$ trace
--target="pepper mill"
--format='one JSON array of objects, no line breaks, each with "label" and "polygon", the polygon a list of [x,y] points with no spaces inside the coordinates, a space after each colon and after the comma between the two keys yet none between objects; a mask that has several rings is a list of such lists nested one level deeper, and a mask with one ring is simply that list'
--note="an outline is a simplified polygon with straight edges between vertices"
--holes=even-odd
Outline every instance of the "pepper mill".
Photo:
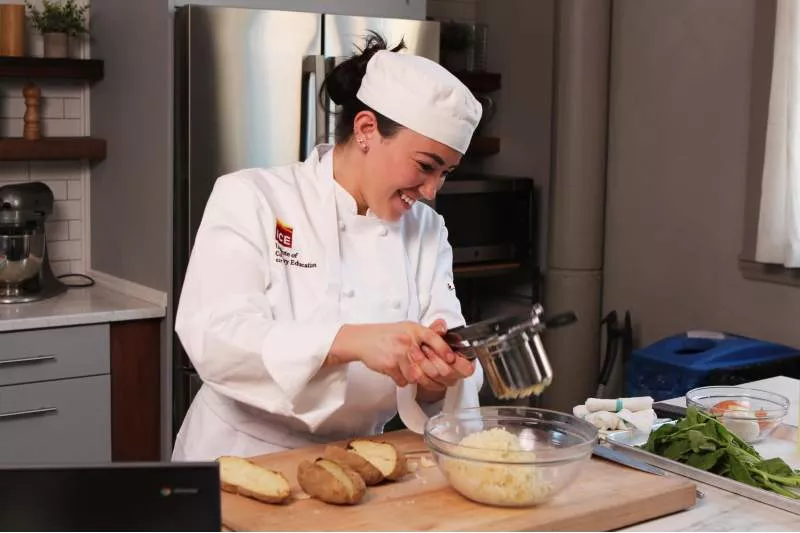
[{"label": "pepper mill", "polygon": [[41,98],[41,91],[39,87],[32,83],[28,83],[24,87],[22,92],[25,99],[26,110],[24,116],[24,125],[23,138],[27,140],[37,140],[41,138],[40,117],[39,113]]}]

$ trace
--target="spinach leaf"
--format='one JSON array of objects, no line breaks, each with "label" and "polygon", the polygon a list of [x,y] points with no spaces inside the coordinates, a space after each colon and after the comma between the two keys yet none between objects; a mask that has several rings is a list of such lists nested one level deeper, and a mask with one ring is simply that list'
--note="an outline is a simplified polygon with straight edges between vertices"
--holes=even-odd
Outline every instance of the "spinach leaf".
[{"label": "spinach leaf", "polygon": [[752,476],[746,464],[741,461],[737,453],[730,453],[735,448],[728,448],[728,455],[730,471],[730,477],[735,480],[761,489],[761,486]]},{"label": "spinach leaf", "polygon": [[713,451],[702,453],[696,453],[689,456],[687,462],[688,465],[699,469],[709,471],[713,468],[720,462],[719,460],[728,452],[723,448]]},{"label": "spinach leaf", "polygon": [[717,449],[716,444],[712,441],[701,431],[692,429],[687,432],[687,436],[692,452],[697,453],[701,453],[705,451],[713,451]]},{"label": "spinach leaf", "polygon": [[779,476],[790,477],[795,475],[795,471],[780,458],[771,458],[773,459],[764,460],[754,465],[755,468],[765,473]]},{"label": "spinach leaf", "polygon": [[690,440],[677,440],[673,442],[664,450],[662,455],[667,458],[674,460],[679,460],[692,451]]}]

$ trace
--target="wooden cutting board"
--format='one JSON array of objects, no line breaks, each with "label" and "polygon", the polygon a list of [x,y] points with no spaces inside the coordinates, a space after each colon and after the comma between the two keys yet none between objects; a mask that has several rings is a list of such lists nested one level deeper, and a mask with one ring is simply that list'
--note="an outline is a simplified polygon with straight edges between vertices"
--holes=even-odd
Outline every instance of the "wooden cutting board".
[{"label": "wooden cutting board", "polygon": [[294,494],[289,503],[281,505],[265,504],[237,495],[222,492],[222,517],[225,528],[236,531],[297,530],[331,531],[382,530],[514,531],[525,530],[582,530],[607,531],[684,510],[695,505],[695,484],[681,477],[653,475],[593,458],[574,483],[550,501],[537,507],[514,509],[487,506],[470,501],[453,490],[432,460],[421,437],[408,431],[385,433],[385,438],[407,453],[410,463],[419,465],[417,470],[400,481],[367,488],[367,493],[360,504],[352,506],[330,505],[308,497],[296,483],[296,468],[300,461],[317,457],[323,451],[323,445],[256,457],[254,462],[283,473],[293,485]]}]

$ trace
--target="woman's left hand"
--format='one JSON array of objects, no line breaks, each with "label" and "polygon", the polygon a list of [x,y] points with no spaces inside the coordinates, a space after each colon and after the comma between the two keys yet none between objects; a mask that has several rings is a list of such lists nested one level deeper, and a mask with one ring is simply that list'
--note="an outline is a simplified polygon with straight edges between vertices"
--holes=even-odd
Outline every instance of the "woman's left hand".
[{"label": "woman's left hand", "polygon": [[[424,377],[418,383],[418,391],[417,398],[424,401],[436,401],[442,398],[447,388],[454,385],[459,381],[473,374],[475,369],[472,362],[457,353],[453,363],[448,363],[426,344],[420,346],[422,353],[412,354],[412,361],[422,370]],[[437,319],[428,327],[440,335],[444,335],[448,329],[443,319]]]}]

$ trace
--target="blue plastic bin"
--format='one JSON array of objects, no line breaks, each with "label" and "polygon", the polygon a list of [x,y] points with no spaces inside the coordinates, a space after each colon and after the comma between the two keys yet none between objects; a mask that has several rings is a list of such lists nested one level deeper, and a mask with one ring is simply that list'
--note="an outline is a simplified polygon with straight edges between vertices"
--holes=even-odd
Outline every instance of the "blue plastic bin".
[{"label": "blue plastic bin", "polygon": [[795,348],[778,344],[730,334],[689,332],[668,337],[643,348],[633,351],[625,370],[625,396],[651,396],[657,401],[683,396],[688,391],[696,387],[715,385],[734,385],[780,375],[796,377],[800,374],[800,352]]}]

